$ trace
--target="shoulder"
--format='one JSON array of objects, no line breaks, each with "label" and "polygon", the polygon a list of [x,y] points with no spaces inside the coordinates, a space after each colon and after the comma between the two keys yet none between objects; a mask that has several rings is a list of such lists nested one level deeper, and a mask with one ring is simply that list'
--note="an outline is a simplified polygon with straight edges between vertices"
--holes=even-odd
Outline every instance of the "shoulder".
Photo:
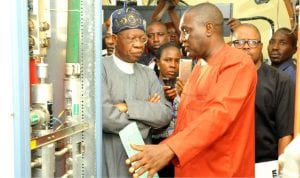
[{"label": "shoulder", "polygon": [[113,59],[113,57],[111,56],[104,56],[106,57],[102,57],[102,63],[103,65],[107,65],[111,63],[112,63]]},{"label": "shoulder", "polygon": [[156,78],[156,75],[154,71],[154,70],[143,64],[137,63],[135,63],[135,70],[140,71],[138,72],[146,73],[144,74],[151,76],[155,76]]},{"label": "shoulder", "polygon": [[150,68],[147,66],[137,63],[135,65],[135,73],[140,77],[146,82],[152,83],[150,84],[152,85],[160,85],[159,79],[154,70]]},{"label": "shoulder", "polygon": [[272,80],[272,79],[276,80],[280,82],[291,82],[291,80],[288,74],[282,71],[281,71],[274,67],[266,64],[262,64],[260,69],[259,71],[259,75],[264,75],[269,79],[267,80]]},{"label": "shoulder", "polygon": [[112,61],[113,57],[111,56],[103,56],[102,58],[102,62],[105,63],[110,63],[108,62]]},{"label": "shoulder", "polygon": [[272,66],[262,63],[260,69],[259,67],[259,72],[270,73],[277,75],[281,72],[276,68]]},{"label": "shoulder", "polygon": [[285,70],[293,73],[296,73],[296,64],[292,61],[291,61],[288,66],[287,66]]},{"label": "shoulder", "polygon": [[102,71],[101,70],[102,75],[108,75],[106,74],[111,72],[109,71],[111,71],[115,68],[113,66],[114,64],[112,56],[108,56],[106,57],[102,57],[101,63]]},{"label": "shoulder", "polygon": [[288,71],[296,71],[296,64],[295,64],[293,59],[290,59],[286,61],[281,64],[278,68],[279,70]]},{"label": "shoulder", "polygon": [[227,48],[228,52],[228,58],[229,56],[231,60],[230,61],[238,63],[246,64],[249,63],[253,63],[253,62],[250,56],[243,51],[242,50],[231,47],[229,47]]},{"label": "shoulder", "polygon": [[223,67],[238,66],[242,68],[249,68],[247,69],[252,70],[256,71],[256,68],[250,56],[243,51],[239,49],[237,49],[226,44],[226,45],[224,48],[223,53],[224,59],[223,63]]},{"label": "shoulder", "polygon": [[138,63],[146,65],[148,65],[150,61],[151,61],[153,57],[156,57],[151,53],[147,51],[149,50],[145,50],[139,60]]}]

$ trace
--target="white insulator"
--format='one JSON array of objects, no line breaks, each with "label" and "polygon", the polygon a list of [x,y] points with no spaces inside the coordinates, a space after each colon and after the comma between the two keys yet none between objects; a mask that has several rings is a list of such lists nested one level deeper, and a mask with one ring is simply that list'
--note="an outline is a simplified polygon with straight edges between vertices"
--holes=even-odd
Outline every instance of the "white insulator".
[{"label": "white insulator", "polygon": [[67,178],[72,175],[73,175],[73,170],[69,170],[60,178]]},{"label": "white insulator", "polygon": [[31,163],[31,168],[38,167],[42,165],[42,159],[41,158],[37,158],[32,162]]},{"label": "white insulator", "polygon": [[[79,121],[81,114],[81,86],[80,79],[78,78],[70,77],[64,79],[65,89],[65,108],[69,113],[70,111],[68,110],[71,109],[71,113],[68,114],[69,116],[70,114],[74,122]],[[70,104],[71,104],[71,108],[70,109]],[[71,103],[69,103],[70,101]]]},{"label": "white insulator", "polygon": [[40,79],[46,79],[48,76],[48,64],[46,63],[40,63],[36,64],[37,77]]},{"label": "white insulator", "polygon": [[57,151],[55,152],[55,156],[61,156],[68,152],[72,149],[72,145],[68,144],[70,145],[68,145],[64,148],[59,151]]},{"label": "white insulator", "polygon": [[47,105],[47,102],[53,102],[53,87],[51,83],[49,84],[44,83],[42,84],[32,84],[31,91],[32,89],[32,104],[43,104]]},{"label": "white insulator", "polygon": [[65,66],[65,75],[70,76],[76,76],[80,75],[80,64],[78,63],[66,63]]}]

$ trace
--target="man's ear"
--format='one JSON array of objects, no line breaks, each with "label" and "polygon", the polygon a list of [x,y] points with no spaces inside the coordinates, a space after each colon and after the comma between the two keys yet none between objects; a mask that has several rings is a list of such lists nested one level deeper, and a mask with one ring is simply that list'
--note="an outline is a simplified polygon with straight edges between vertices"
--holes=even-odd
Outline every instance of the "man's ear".
[{"label": "man's ear", "polygon": [[293,51],[293,55],[297,52],[297,48],[299,47],[296,46]]},{"label": "man's ear", "polygon": [[112,35],[112,39],[114,43],[115,43],[117,39],[117,35],[113,34]]},{"label": "man's ear", "polygon": [[212,22],[208,22],[205,24],[206,30],[206,36],[210,37],[213,33],[214,31],[214,24]]}]

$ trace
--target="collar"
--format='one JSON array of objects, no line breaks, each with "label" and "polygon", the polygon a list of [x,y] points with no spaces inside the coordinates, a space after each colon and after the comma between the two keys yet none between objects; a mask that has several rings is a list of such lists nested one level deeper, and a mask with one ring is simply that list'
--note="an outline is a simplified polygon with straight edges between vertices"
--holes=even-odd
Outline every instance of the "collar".
[{"label": "collar", "polygon": [[117,67],[122,71],[127,74],[133,74],[134,72],[134,63],[128,63],[122,60],[113,54],[112,57],[113,55],[113,60]]},{"label": "collar", "polygon": [[293,59],[290,59],[286,61],[281,64],[278,68],[279,70],[283,70],[289,67],[290,65],[291,67],[294,63],[293,64]]}]

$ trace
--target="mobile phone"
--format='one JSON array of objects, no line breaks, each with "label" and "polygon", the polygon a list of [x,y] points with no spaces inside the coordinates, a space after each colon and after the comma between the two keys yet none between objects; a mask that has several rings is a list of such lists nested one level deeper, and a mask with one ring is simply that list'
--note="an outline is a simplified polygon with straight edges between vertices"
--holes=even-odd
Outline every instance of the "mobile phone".
[{"label": "mobile phone", "polygon": [[184,82],[186,82],[188,78],[192,71],[192,59],[180,59],[179,70],[179,78]]},{"label": "mobile phone", "polygon": [[169,78],[162,78],[163,81],[165,86],[170,86],[171,88],[175,88],[176,82],[176,78],[173,79]]}]

